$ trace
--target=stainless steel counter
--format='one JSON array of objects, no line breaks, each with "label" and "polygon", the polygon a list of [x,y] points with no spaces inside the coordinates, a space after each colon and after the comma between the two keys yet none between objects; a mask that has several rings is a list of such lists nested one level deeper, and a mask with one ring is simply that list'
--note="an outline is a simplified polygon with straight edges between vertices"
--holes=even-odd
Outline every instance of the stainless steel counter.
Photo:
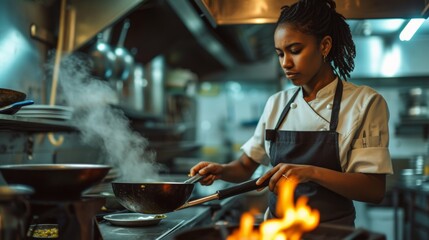
[{"label": "stainless steel counter", "polygon": [[223,211],[225,211],[233,206],[238,200],[239,196],[238,196],[218,201],[213,201],[209,204],[197,206],[166,214],[166,218],[162,220],[159,224],[151,226],[137,227],[129,227],[115,226],[105,221],[100,221],[98,225],[101,235],[104,240],[115,240],[119,239],[124,240],[158,240],[173,239],[176,233],[197,227],[199,227],[211,225],[221,217]]}]

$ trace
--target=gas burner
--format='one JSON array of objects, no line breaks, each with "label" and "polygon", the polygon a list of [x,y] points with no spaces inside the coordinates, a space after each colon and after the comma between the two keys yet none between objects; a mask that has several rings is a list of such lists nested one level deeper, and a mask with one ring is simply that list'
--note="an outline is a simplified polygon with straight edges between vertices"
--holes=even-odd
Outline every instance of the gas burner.
[{"label": "gas burner", "polygon": [[105,198],[80,198],[82,199],[70,200],[30,200],[30,208],[31,210],[29,222],[31,227],[26,235],[30,237],[34,235],[32,229],[36,229],[38,225],[50,224],[53,226],[57,226],[58,230],[58,239],[69,240],[81,239],[84,240],[94,239],[94,235],[97,234],[95,226],[95,215],[98,213],[105,202]]},{"label": "gas burner", "polygon": [[[317,228],[310,232],[305,233],[302,237],[303,240],[339,240],[350,239],[373,240],[386,240],[385,236],[381,234],[368,231],[364,229],[357,229],[350,227],[338,225],[330,224],[320,224]],[[221,225],[214,227],[208,227],[200,228],[184,231],[175,235],[174,240],[200,239],[211,240],[222,240],[227,238],[238,226],[226,226]],[[257,228],[260,226],[255,226],[253,227]]]}]

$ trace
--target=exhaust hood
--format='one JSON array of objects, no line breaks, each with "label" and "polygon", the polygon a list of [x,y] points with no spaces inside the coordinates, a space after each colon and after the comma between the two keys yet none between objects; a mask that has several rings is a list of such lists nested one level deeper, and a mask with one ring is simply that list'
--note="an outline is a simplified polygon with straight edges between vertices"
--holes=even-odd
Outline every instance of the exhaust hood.
[{"label": "exhaust hood", "polygon": [[73,49],[77,49],[79,48],[95,36],[100,31],[113,24],[140,4],[146,1],[144,0],[119,0],[121,1],[113,0],[70,0],[67,13],[68,23],[68,38],[65,45],[69,45]]},{"label": "exhaust hood", "polygon": [[[228,73],[235,78],[239,76],[249,74],[249,69],[263,69],[267,66],[275,72],[277,67],[273,45],[274,25],[277,19],[280,7],[294,3],[297,0],[123,0],[119,1],[111,0],[69,0],[71,4],[76,10],[76,18],[74,44],[76,49],[84,45],[88,45],[97,33],[108,27],[112,27],[110,44],[115,45],[118,39],[123,19],[128,18],[131,24],[124,46],[134,53],[135,61],[140,63],[146,64],[159,55],[165,56],[167,65],[171,68],[183,68],[188,69],[197,74],[200,80],[211,79],[216,75]],[[428,12],[429,0],[392,0],[387,3],[383,0],[337,0],[337,10],[348,19],[353,35],[363,36],[370,24],[389,19],[404,19],[427,16]],[[275,78],[276,74],[269,71],[258,71],[253,76],[255,80],[266,77]],[[391,36],[398,30],[388,30],[383,27],[378,35]],[[377,35],[377,25],[372,25],[372,35]]]},{"label": "exhaust hood", "polygon": [[[201,9],[213,25],[238,24],[252,24],[275,23],[278,17],[280,8],[285,5],[292,5],[297,0],[232,0],[195,0]],[[344,0],[340,1],[336,1],[337,7],[337,11],[344,15],[348,19],[363,19],[386,18],[413,18],[422,17],[427,11],[428,2],[424,0],[390,0],[387,4],[385,0]]]}]

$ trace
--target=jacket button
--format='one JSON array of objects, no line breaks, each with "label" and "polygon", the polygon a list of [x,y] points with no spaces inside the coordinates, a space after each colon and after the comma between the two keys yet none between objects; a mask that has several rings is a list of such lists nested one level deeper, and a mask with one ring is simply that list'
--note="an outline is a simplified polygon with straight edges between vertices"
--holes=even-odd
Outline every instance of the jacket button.
[{"label": "jacket button", "polygon": [[292,109],[294,109],[298,106],[297,105],[296,103],[292,103],[291,106]]},{"label": "jacket button", "polygon": [[326,108],[330,110],[333,108],[333,104],[329,103]]}]

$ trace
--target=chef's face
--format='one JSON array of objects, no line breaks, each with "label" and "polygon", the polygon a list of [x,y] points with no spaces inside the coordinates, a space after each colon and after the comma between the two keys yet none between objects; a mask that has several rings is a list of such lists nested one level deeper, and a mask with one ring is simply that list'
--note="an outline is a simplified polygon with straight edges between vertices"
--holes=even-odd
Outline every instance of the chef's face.
[{"label": "chef's face", "polygon": [[323,64],[323,57],[322,52],[324,49],[323,44],[318,42],[315,36],[303,33],[292,25],[288,24],[280,24],[277,28],[274,34],[275,47],[279,60],[281,66],[287,78],[291,80],[295,86],[314,86],[320,74]]}]

